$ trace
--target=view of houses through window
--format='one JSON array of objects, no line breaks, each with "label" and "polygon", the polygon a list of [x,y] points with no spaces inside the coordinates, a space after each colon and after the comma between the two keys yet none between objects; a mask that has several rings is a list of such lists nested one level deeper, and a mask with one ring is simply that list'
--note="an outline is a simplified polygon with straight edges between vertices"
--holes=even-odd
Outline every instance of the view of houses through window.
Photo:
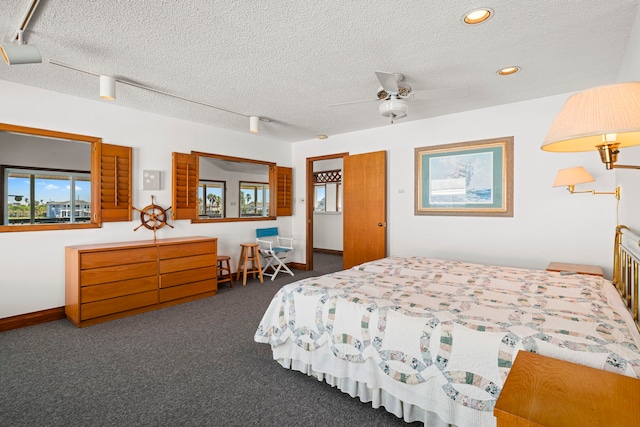
[{"label": "view of houses through window", "polygon": [[50,171],[33,169],[5,168],[3,176],[6,197],[5,202],[4,225],[21,224],[54,223],[73,223],[90,222],[91,208],[91,174],[84,172],[58,171]]},{"label": "view of houses through window", "polygon": [[198,196],[199,208],[199,216],[202,218],[225,218],[225,181],[219,181],[201,180],[199,183],[199,192]]},{"label": "view of houses through window", "polygon": [[260,183],[244,182],[240,181],[240,217],[264,217],[269,216],[269,185],[266,183]]}]

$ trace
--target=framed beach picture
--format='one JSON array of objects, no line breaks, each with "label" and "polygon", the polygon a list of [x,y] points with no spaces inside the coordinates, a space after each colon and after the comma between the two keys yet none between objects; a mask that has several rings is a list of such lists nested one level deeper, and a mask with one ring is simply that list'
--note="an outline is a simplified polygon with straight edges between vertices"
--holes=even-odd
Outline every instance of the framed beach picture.
[{"label": "framed beach picture", "polygon": [[505,216],[513,217],[513,137],[500,138],[415,148],[415,215]]}]

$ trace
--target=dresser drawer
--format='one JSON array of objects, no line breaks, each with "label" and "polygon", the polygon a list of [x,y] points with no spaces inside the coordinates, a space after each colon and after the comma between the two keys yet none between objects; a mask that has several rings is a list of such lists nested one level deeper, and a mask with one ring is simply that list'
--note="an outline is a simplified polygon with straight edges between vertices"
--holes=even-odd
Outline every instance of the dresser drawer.
[{"label": "dresser drawer", "polygon": [[187,297],[208,292],[217,291],[217,282],[213,279],[207,280],[187,284],[160,289],[159,299],[160,303]]},{"label": "dresser drawer", "polygon": [[162,274],[160,277],[160,288],[166,288],[203,280],[216,278],[217,274],[217,270],[215,266],[208,267]]},{"label": "dresser drawer", "polygon": [[159,261],[159,273],[164,274],[173,272],[205,267],[217,265],[217,256],[210,254],[200,255],[180,258],[166,259]]},{"label": "dresser drawer", "polygon": [[87,303],[111,298],[154,290],[157,290],[158,284],[157,275],[140,278],[82,287],[81,292],[81,303]]},{"label": "dresser drawer", "polygon": [[156,247],[143,247],[141,248],[135,248],[83,253],[80,256],[80,268],[81,270],[128,264],[147,262],[156,262],[158,255]]},{"label": "dresser drawer", "polygon": [[81,309],[81,321],[122,312],[146,306],[157,305],[158,297],[157,290],[149,291],[105,300],[82,304]]},{"label": "dresser drawer", "polygon": [[98,268],[87,270],[82,270],[80,273],[82,287],[98,284],[138,278],[157,275],[158,273],[158,266],[156,261],[141,263]]},{"label": "dresser drawer", "polygon": [[188,243],[165,245],[161,245],[158,247],[159,259],[161,260],[173,258],[188,257],[199,255],[210,254],[215,256],[216,252],[217,243],[214,239],[213,241],[208,241]]}]

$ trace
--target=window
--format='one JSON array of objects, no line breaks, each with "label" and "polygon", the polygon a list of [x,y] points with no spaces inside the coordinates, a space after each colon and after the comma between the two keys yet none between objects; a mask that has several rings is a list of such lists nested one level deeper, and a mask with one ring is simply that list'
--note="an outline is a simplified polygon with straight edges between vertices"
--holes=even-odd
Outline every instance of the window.
[{"label": "window", "polygon": [[314,172],[314,212],[342,212],[342,195],[341,170],[330,170],[328,171]]},{"label": "window", "polygon": [[199,181],[199,193],[198,197],[199,209],[199,218],[225,218],[225,181]]},{"label": "window", "polygon": [[52,171],[20,168],[4,167],[3,181],[7,190],[7,204],[5,202],[4,225],[59,223],[91,223],[91,176],[90,172],[66,171]]},{"label": "window", "polygon": [[314,184],[314,212],[322,212],[326,211],[326,184]]},{"label": "window", "polygon": [[240,182],[240,217],[265,217],[269,216],[269,185],[265,183]]}]

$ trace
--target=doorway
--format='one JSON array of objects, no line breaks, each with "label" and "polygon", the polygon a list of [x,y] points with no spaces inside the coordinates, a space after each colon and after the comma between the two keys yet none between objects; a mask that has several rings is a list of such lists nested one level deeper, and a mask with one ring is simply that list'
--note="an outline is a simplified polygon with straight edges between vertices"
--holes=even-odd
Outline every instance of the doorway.
[{"label": "doorway", "polygon": [[314,219],[316,192],[314,174],[316,168],[314,167],[323,162],[334,160],[343,160],[344,157],[348,156],[348,153],[339,153],[329,155],[307,158],[306,175],[306,255],[306,270],[313,270],[314,238]]},{"label": "doorway", "polygon": [[306,270],[313,270],[314,234],[315,183],[314,174],[314,163],[324,160],[342,158],[343,207],[342,213],[343,223],[343,241],[342,250],[345,269],[364,262],[385,257],[387,252],[386,193],[386,151],[379,151],[349,156],[348,152],[311,158],[307,158],[307,171],[306,180],[307,184],[306,239]]}]

